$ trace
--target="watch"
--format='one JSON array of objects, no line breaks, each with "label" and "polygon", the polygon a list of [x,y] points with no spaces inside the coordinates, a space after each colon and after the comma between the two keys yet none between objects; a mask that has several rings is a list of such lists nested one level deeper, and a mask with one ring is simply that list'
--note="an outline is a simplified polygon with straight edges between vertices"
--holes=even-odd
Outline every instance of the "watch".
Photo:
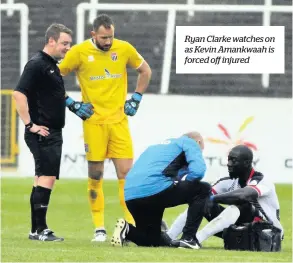
[{"label": "watch", "polygon": [[28,131],[32,128],[33,124],[33,122],[31,121],[27,124],[25,124],[25,129]]}]

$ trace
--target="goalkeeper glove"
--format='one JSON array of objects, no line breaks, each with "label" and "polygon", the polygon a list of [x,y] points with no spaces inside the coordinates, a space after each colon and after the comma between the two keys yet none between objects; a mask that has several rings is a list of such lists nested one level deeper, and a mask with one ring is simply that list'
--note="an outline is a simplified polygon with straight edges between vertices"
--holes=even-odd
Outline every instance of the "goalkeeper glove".
[{"label": "goalkeeper glove", "polygon": [[71,111],[74,113],[83,120],[85,120],[91,117],[93,114],[94,113],[92,104],[74,101],[71,97],[67,96],[65,100],[66,101],[66,105],[69,109]]},{"label": "goalkeeper glove", "polygon": [[124,109],[125,114],[130,116],[134,116],[136,113],[138,109],[142,98],[142,94],[135,92],[130,99],[125,102]]}]

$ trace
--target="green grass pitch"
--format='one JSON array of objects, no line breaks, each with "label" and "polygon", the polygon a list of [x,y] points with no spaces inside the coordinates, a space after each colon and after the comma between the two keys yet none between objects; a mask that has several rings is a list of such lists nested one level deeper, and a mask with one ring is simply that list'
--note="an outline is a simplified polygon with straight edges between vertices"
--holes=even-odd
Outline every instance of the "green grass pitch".
[{"label": "green grass pitch", "polygon": [[[282,253],[269,253],[225,251],[223,247],[223,240],[213,237],[203,243],[203,248],[199,250],[187,250],[172,248],[151,248],[137,247],[133,244],[127,247],[119,248],[112,248],[109,241],[117,218],[122,217],[122,212],[118,199],[118,181],[104,181],[105,207],[105,221],[109,240],[105,243],[94,243],[90,241],[93,235],[93,228],[87,197],[87,180],[61,180],[56,183],[51,199],[47,221],[49,226],[56,234],[65,237],[65,242],[56,243],[32,241],[27,239],[30,228],[30,208],[29,201],[32,179],[14,178],[2,178],[1,193],[1,236],[2,262],[119,262],[247,262],[292,262],[292,185],[277,185],[277,190],[281,207],[281,222],[285,230],[285,238],[282,244]],[[170,225],[179,213],[184,210],[185,206],[167,209],[164,216],[165,221]]]}]

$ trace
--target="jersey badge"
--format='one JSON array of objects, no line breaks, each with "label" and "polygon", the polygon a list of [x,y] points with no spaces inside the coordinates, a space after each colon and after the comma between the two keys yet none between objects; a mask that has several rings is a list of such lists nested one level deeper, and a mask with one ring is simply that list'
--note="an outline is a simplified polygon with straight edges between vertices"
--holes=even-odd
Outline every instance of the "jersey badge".
[{"label": "jersey badge", "polygon": [[112,62],[113,61],[117,61],[118,57],[118,56],[116,52],[112,52],[111,55]]}]

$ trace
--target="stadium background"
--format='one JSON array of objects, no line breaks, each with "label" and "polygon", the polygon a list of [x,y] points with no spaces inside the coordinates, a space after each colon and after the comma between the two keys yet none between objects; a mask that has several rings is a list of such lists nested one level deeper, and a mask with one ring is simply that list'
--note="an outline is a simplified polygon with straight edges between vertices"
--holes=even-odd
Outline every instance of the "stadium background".
[{"label": "stadium background", "polygon": [[[186,95],[186,102],[196,96],[197,101],[206,101],[210,98],[216,100],[219,96],[224,99],[229,98],[257,98],[263,101],[282,102],[292,98],[292,8],[290,13],[271,13],[270,20],[272,26],[285,26],[285,74],[271,74],[268,88],[263,88],[261,75],[257,74],[226,74],[176,75],[175,68],[175,58],[176,43],[173,44],[173,52],[168,95]],[[11,98],[11,92],[18,81],[20,57],[20,20],[19,11],[9,15],[7,11],[1,11],[1,172],[11,167],[13,172],[7,174],[20,175],[15,172],[19,164],[19,144],[22,137],[18,130],[19,126],[14,104]],[[126,40],[133,44],[149,63],[153,72],[151,84],[146,93],[159,97],[161,82],[165,43],[167,12],[142,11],[110,11],[106,12],[113,17],[116,25],[116,37]],[[49,24],[54,22],[63,23],[74,31],[73,41],[76,42],[76,6],[83,1],[79,0],[62,1],[58,0],[24,0],[19,1],[7,0],[7,3],[25,3],[29,8],[29,57],[42,48],[44,43],[44,32]],[[263,25],[263,13],[245,12],[236,13],[230,12],[195,12],[193,16],[189,16],[187,12],[177,12],[176,19],[176,25],[183,26],[191,25],[220,26],[250,26]],[[13,217],[22,216],[28,211],[18,208],[21,213],[16,215],[9,209],[16,204],[8,193],[14,190],[14,183],[5,178],[3,204],[5,211],[3,238],[7,241],[7,245],[2,248],[6,256],[5,261],[23,261],[18,250],[9,251],[18,247],[30,250],[24,241],[14,246],[9,243],[12,236],[8,235],[9,228],[19,224],[18,229],[21,233],[27,224],[26,218],[22,225],[13,221]],[[281,194],[281,209],[287,210],[285,214],[288,231],[291,232],[292,208],[291,196],[293,191],[287,187],[278,189]],[[123,3],[174,4],[186,4],[188,0],[148,0],[123,0]],[[218,4],[241,5],[245,2],[241,0],[194,0],[195,4]],[[79,91],[73,74],[66,78],[66,89],[72,92]],[[78,213],[88,215],[88,211],[82,211],[83,207],[87,206],[86,201],[80,204],[77,200],[82,189],[78,189],[72,199],[76,198]],[[28,190],[31,182],[26,179],[16,184],[20,188],[22,184],[28,188],[23,189],[19,188],[18,196],[22,198]],[[133,92],[136,81],[136,73],[129,70],[129,92]],[[133,261],[163,261],[164,257],[153,258],[143,257],[145,251],[141,250],[142,258],[132,257]],[[263,258],[251,256],[246,261],[268,261],[281,260],[277,257],[268,258],[266,254]],[[286,241],[287,254],[285,255],[284,260],[292,257],[291,247],[292,235],[290,234]],[[292,0],[268,0],[273,5],[281,5],[292,6]],[[100,261],[106,261],[111,259],[115,261],[129,261],[129,256],[122,259],[117,254],[113,253],[114,257],[103,257]],[[85,39],[89,36],[90,27],[89,20],[89,12],[86,12],[85,21]],[[244,5],[264,5],[267,0],[246,0]],[[62,252],[61,248],[62,259],[53,257],[51,261],[76,261]],[[263,112],[269,111],[269,118],[279,118],[282,125],[282,116],[275,117],[267,105]],[[170,257],[168,261],[183,261],[170,251]],[[115,0],[102,0],[98,3],[115,3],[120,2]],[[66,191],[67,184],[63,180],[59,189]],[[234,254],[229,254],[231,261],[240,261],[239,257],[233,258]],[[286,134],[292,134],[291,124],[286,123],[285,127],[290,127]],[[86,242],[92,229],[84,229],[87,233],[85,238]],[[292,121],[292,113],[288,112],[286,120]],[[87,260],[81,255],[79,261],[93,261],[91,257]],[[27,255],[26,261],[33,261],[37,259]],[[215,259],[219,257],[224,261],[225,256],[214,254]],[[291,138],[287,137],[289,144],[285,147],[290,147]],[[64,193],[62,201],[66,202],[67,198]],[[292,175],[292,159],[289,169]],[[75,221],[74,226],[82,229],[83,225],[77,226]],[[239,125],[243,119],[244,115],[240,117]],[[111,190],[105,190],[109,193],[114,190],[107,186]],[[271,138],[265,138],[269,144]],[[118,207],[113,207],[113,214]],[[41,257],[38,261],[46,261]],[[285,204],[290,209],[284,209]],[[173,218],[177,214],[172,212]],[[207,261],[203,258],[198,261]],[[186,261],[191,260],[185,256]],[[60,209],[64,208],[60,203]],[[81,248],[84,244],[78,244]],[[288,157],[293,158],[291,153]],[[81,222],[86,219],[80,218]]]},{"label": "stadium background", "polygon": [[[174,42],[168,94],[211,96],[222,96],[288,98],[292,98],[292,13],[277,13],[271,12],[271,25],[285,25],[285,36],[286,40],[285,49],[285,74],[271,74],[268,88],[262,87],[261,75],[247,74],[239,75],[227,74],[223,75],[217,74],[211,75],[207,74],[193,75],[175,74],[175,55],[176,43]],[[164,54],[167,12],[129,11],[109,11],[116,24],[116,37],[125,39],[132,43],[151,65],[153,74],[151,83],[147,93],[159,94],[160,90],[163,58]],[[68,1],[50,0],[36,1],[32,0],[14,1],[16,3],[25,3],[29,8],[29,45],[28,57],[32,56],[35,52],[43,47],[44,33],[47,26],[53,22],[63,23],[74,30],[74,43],[76,39],[76,6],[83,1],[75,0]],[[14,12],[10,15],[5,11],[1,11],[1,90],[12,90],[18,81],[20,60],[19,43],[20,19],[19,12]],[[263,13],[203,12],[195,12],[193,16],[189,16],[186,12],[177,12],[176,19],[176,25],[231,25],[235,26],[250,25],[262,25]],[[17,119],[11,106],[9,91],[2,91],[1,116],[1,137],[2,141],[1,152],[2,165],[8,167],[17,165],[17,133],[13,132],[17,129]],[[157,1],[127,0],[123,3],[154,3],[187,4],[186,0]],[[79,91],[73,74],[66,78],[66,88],[70,91]],[[135,71],[129,71],[129,92],[134,91],[136,76]],[[91,29],[89,22],[89,12],[86,11],[85,38],[87,38]],[[271,5],[292,5],[292,1],[286,0],[273,0]],[[197,0],[194,4],[219,4],[218,0]],[[224,0],[220,4],[242,5],[242,0]],[[245,5],[264,5],[264,0],[247,0]],[[98,3],[114,3],[118,1],[106,0]],[[9,4],[14,0],[8,0]]]},{"label": "stadium background", "polygon": [[[270,85],[268,90],[262,88],[260,75],[212,75],[175,75],[175,54],[172,58],[172,68],[169,91],[170,94],[208,95],[283,97],[292,97],[292,13],[271,13],[271,25],[276,26],[285,25],[286,46],[286,74],[274,74],[270,76]],[[166,28],[167,12],[130,12],[113,11],[107,13],[112,16],[116,25],[115,37],[125,39],[132,43],[151,65],[153,73],[151,84],[147,92],[158,93],[160,88],[162,66]],[[79,0],[62,1],[58,0],[42,0],[41,2],[34,0],[20,1],[14,2],[28,4],[30,21],[29,26],[29,57],[42,48],[44,39],[44,32],[47,26],[53,22],[63,23],[74,30],[76,37],[76,6],[83,1]],[[11,18],[2,12],[1,22],[2,36],[1,40],[2,52],[2,88],[12,89],[16,84],[19,73],[19,34],[20,24],[19,15],[16,11]],[[184,12],[177,12],[176,25],[181,26],[195,25],[218,26],[225,25],[244,26],[262,25],[262,13],[240,13],[226,12],[216,13],[196,12],[193,17],[189,16]],[[148,1],[138,0],[123,0],[124,3],[158,3],[185,4],[187,0],[152,0]],[[219,4],[218,0],[196,0],[195,4]],[[273,5],[291,5],[293,1],[285,0],[273,0]],[[67,83],[67,89],[78,90],[73,77]],[[222,0],[220,4],[242,4],[242,0]],[[263,4],[265,0],[246,0],[245,5]],[[135,81],[135,72],[130,71],[129,83]],[[120,1],[102,0],[98,3],[116,3]],[[85,30],[87,37],[91,29],[88,23]],[[131,93],[135,86],[129,85]],[[177,46],[173,44],[173,55]],[[85,19],[88,21],[88,11]]]}]

